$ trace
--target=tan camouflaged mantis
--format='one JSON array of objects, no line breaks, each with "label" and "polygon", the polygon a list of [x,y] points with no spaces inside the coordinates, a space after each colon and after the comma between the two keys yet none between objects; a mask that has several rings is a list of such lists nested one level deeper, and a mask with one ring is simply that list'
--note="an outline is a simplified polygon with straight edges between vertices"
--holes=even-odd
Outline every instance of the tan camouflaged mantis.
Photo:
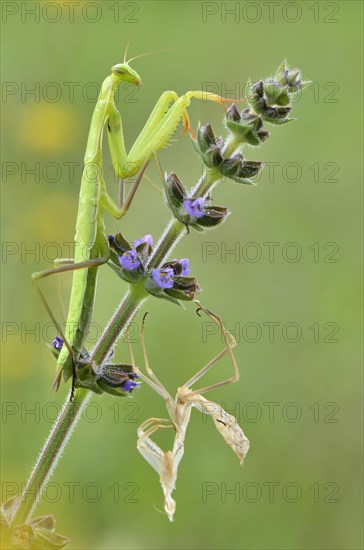
[{"label": "tan camouflaged mantis", "polygon": [[[225,341],[226,347],[182,386],[178,388],[176,396],[174,400],[167,390],[157,377],[149,366],[144,339],[144,316],[141,334],[141,341],[147,377],[136,367],[130,342],[129,346],[132,366],[135,373],[165,400],[167,409],[170,419],[151,418],[143,422],[138,429],[138,435],[137,448],[146,461],[155,469],[159,476],[165,498],[164,509],[171,522],[177,506],[172,496],[176,483],[179,464],[184,452],[184,443],[187,427],[190,420],[192,407],[212,417],[215,426],[226,442],[238,457],[242,466],[249,447],[249,441],[233,416],[223,410],[221,406],[204,398],[202,394],[239,380],[239,372],[233,352],[236,342],[234,338],[225,328],[220,318],[205,308],[198,301],[199,310],[203,310],[219,327]],[[199,380],[226,354],[230,356],[234,369],[234,375],[218,383],[195,390],[191,388]],[[156,431],[165,428],[171,428],[175,430],[174,444],[171,451],[164,451],[150,438]]]}]

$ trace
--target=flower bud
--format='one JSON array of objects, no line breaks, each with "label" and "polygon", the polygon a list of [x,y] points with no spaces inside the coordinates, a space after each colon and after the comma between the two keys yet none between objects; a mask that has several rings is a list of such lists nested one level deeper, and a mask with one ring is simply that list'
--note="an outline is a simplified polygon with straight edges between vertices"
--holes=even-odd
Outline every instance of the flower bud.
[{"label": "flower bud", "polygon": [[252,97],[249,99],[249,103],[253,109],[263,120],[271,123],[272,124],[284,124],[294,119],[287,118],[291,111],[288,94],[286,88],[277,83],[270,81],[266,83],[261,80],[257,83],[253,84],[250,83],[250,88]]},{"label": "flower bud", "polygon": [[53,339],[52,344],[53,348],[57,351],[60,352],[63,346],[64,341],[63,340],[61,337],[57,336]]},{"label": "flower bud", "polygon": [[200,226],[203,228],[211,228],[216,226],[224,222],[230,213],[229,209],[217,206],[205,207],[205,215],[196,222]]},{"label": "flower bud", "polygon": [[139,389],[139,384],[134,380],[138,378],[136,373],[133,372],[131,365],[104,364],[102,368],[102,373],[97,375],[97,384],[101,390],[112,395],[124,397],[135,389]]},{"label": "flower bud", "polygon": [[241,116],[235,104],[234,103],[230,105],[226,112],[226,119],[235,122],[240,122]]},{"label": "flower bud", "polygon": [[224,160],[222,164],[220,169],[221,169],[222,174],[233,179],[240,166],[243,161],[243,157],[242,153],[239,152],[225,159]]},{"label": "flower bud", "polygon": [[168,201],[171,207],[179,208],[181,205],[187,193],[187,191],[178,177],[174,172],[170,172],[166,177],[165,182],[165,189]]},{"label": "flower bud", "polygon": [[174,284],[172,288],[165,291],[167,295],[177,300],[181,300],[186,301],[194,300],[197,293],[201,291],[201,289],[196,278],[192,277],[174,277]]},{"label": "flower bud", "polygon": [[63,346],[64,342],[62,338],[58,336],[57,336],[53,339],[52,344],[47,344],[53,356],[57,359],[58,359],[60,352]]},{"label": "flower bud", "polygon": [[208,168],[212,169],[220,166],[223,161],[223,157],[221,151],[221,149],[217,144],[212,146],[205,153],[203,158],[204,162]]},{"label": "flower bud", "polygon": [[311,81],[302,81],[301,71],[298,69],[290,69],[285,60],[280,64],[275,75],[275,80],[282,85],[286,86],[287,89],[290,94],[295,94],[311,83]]},{"label": "flower bud", "polygon": [[255,177],[260,173],[264,166],[264,163],[260,161],[244,161],[240,165],[234,178],[233,179],[239,183],[254,183],[248,179]]},{"label": "flower bud", "polygon": [[285,106],[289,105],[290,101],[289,95],[286,87],[274,81],[269,81],[265,83],[264,89],[265,97],[268,106],[273,106],[277,105],[281,106]]},{"label": "flower bud", "polygon": [[210,168],[219,167],[223,160],[222,151],[224,144],[223,140],[215,136],[210,124],[198,127],[196,140],[192,139],[192,142],[197,153],[202,159],[205,164]]},{"label": "flower bud", "polygon": [[197,137],[197,143],[202,153],[209,149],[216,144],[216,138],[214,133],[210,124],[206,124],[205,126],[198,128]]},{"label": "flower bud", "polygon": [[253,185],[254,183],[250,178],[257,176],[263,168],[264,163],[257,161],[246,161],[241,153],[236,153],[236,154],[226,159],[221,167],[221,173],[238,183],[247,184]]},{"label": "flower bud", "polygon": [[114,250],[118,255],[121,255],[128,250],[132,249],[131,248],[130,244],[126,241],[120,232],[118,232],[115,236],[111,235],[108,236],[108,240],[110,248]]},{"label": "flower bud", "polygon": [[179,260],[173,260],[164,264],[165,268],[172,268],[175,276],[180,276],[185,277],[190,274],[189,260],[186,258]]},{"label": "flower bud", "polygon": [[259,145],[269,137],[269,132],[262,130],[263,123],[260,117],[256,113],[251,112],[249,108],[244,109],[240,115],[235,105],[233,104],[227,111],[225,120],[225,124],[234,137],[234,142],[243,144],[246,143],[255,146]]}]

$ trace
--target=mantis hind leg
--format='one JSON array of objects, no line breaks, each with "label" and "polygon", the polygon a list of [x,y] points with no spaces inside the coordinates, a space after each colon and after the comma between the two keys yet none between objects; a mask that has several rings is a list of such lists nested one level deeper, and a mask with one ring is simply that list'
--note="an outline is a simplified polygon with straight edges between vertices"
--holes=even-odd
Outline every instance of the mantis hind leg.
[{"label": "mantis hind leg", "polygon": [[86,268],[97,267],[106,263],[110,259],[107,257],[101,257],[97,258],[88,260],[82,262],[74,263],[74,259],[63,259],[55,260],[59,263],[65,263],[66,265],[39,272],[32,273],[32,278],[33,282],[51,275]]}]

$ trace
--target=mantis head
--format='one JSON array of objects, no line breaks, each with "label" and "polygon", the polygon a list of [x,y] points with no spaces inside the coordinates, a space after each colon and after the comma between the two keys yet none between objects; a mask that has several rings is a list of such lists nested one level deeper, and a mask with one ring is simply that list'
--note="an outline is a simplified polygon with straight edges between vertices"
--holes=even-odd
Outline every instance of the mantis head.
[{"label": "mantis head", "polygon": [[142,84],[141,78],[136,71],[131,68],[127,62],[114,65],[111,69],[112,73],[119,78],[119,79],[132,84],[136,86],[141,86]]}]

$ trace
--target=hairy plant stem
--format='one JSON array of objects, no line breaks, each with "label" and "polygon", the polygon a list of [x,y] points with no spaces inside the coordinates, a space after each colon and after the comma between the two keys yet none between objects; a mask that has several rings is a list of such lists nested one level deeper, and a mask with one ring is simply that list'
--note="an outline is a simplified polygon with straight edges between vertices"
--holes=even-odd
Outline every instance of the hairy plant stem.
[{"label": "hairy plant stem", "polygon": [[[67,399],[60,414],[55,423],[23,492],[19,506],[12,521],[13,525],[17,525],[30,521],[46,484],[53,472],[58,460],[76,425],[84,408],[91,397],[91,391],[84,389],[76,389],[72,403]],[[96,365],[101,365],[105,360],[118,339],[127,329],[141,305],[148,297],[142,282],[130,286],[114,315],[106,327],[99,341],[92,352],[91,359]],[[176,219],[172,219],[164,231],[149,260],[147,268],[149,270],[160,266],[186,232],[186,227]],[[218,171],[212,170],[204,172],[193,192],[193,197],[204,197],[218,183],[221,177]],[[231,142],[226,145],[225,152],[228,156],[234,152],[235,145]]]},{"label": "hairy plant stem", "polygon": [[91,396],[91,392],[84,389],[80,389],[75,392],[73,402],[67,399],[38,458],[34,468],[23,492],[18,509],[17,509],[12,521],[14,525],[22,524],[30,520],[35,509],[40,499],[42,492],[54,469],[60,456],[72,433],[72,431],[79,419],[84,408]]}]

